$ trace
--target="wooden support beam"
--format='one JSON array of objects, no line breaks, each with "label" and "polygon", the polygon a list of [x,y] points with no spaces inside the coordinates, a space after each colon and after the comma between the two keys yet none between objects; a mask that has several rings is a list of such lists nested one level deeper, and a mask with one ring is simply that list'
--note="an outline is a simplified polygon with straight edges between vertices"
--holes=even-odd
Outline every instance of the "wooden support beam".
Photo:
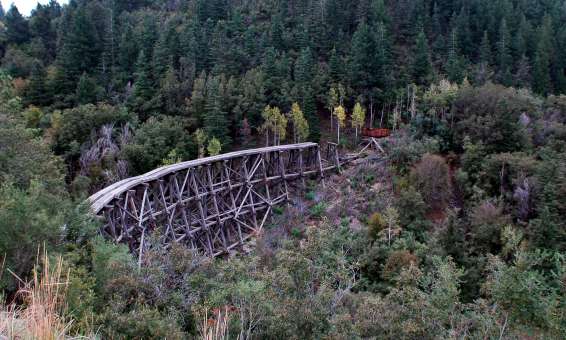
[{"label": "wooden support beam", "polygon": [[291,145],[248,150],[176,164],[158,169],[144,175],[128,179],[112,185],[89,198],[94,213],[106,222],[100,234],[119,242],[127,244],[138,257],[138,265],[143,264],[143,252],[150,247],[146,239],[153,230],[162,229],[164,246],[168,248],[173,242],[180,242],[197,251],[203,252],[211,256],[217,256],[242,247],[245,242],[260,233],[268,218],[272,217],[273,206],[290,201],[289,184],[300,181],[304,189],[306,177],[324,179],[325,173],[339,168],[340,164],[336,147],[328,145],[326,158],[322,157],[320,147],[312,142]]}]

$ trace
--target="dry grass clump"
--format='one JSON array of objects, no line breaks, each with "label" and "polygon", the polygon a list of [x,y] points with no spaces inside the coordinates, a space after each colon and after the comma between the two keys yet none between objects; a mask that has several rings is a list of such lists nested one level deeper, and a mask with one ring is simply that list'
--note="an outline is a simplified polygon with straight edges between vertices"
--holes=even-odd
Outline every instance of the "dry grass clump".
[{"label": "dry grass clump", "polygon": [[0,307],[0,339],[39,339],[43,340],[60,339],[76,339],[85,337],[73,337],[68,334],[73,321],[65,317],[65,293],[68,286],[69,272],[64,273],[62,257],[58,258],[54,267],[45,252],[42,258],[41,272],[34,270],[33,279],[29,282],[25,282],[16,277],[23,284],[16,294],[17,300],[22,301],[21,305],[13,303],[6,305],[3,301]]}]

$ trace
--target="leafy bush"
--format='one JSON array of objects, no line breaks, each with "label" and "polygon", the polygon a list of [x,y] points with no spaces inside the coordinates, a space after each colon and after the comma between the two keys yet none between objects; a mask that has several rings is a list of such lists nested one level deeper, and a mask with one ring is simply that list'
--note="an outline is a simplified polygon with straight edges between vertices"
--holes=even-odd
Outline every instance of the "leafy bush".
[{"label": "leafy bush", "polygon": [[77,156],[83,143],[89,140],[92,132],[99,129],[104,125],[113,123],[115,127],[121,126],[128,122],[135,122],[134,115],[129,112],[125,107],[113,106],[106,104],[101,104],[95,105],[91,104],[87,104],[63,111],[59,128],[55,133],[57,137],[55,147],[56,152],[70,156]]},{"label": "leafy bush", "polygon": [[319,218],[323,216],[326,212],[327,206],[325,202],[317,202],[312,208],[311,206],[310,212],[313,218]]},{"label": "leafy bush", "polygon": [[402,174],[407,173],[410,167],[420,159],[424,154],[428,153],[433,154],[439,152],[439,144],[436,139],[428,138],[424,138],[421,140],[416,140],[409,137],[402,137],[394,143],[390,148],[389,156],[392,162]]},{"label": "leafy bush", "polygon": [[487,84],[481,87],[466,87],[461,90],[454,104],[453,113],[456,121],[455,130],[455,137],[458,144],[463,145],[464,137],[469,136],[473,143],[484,143],[489,152],[511,152],[521,150],[527,143],[525,129],[520,125],[519,121],[521,114],[536,112],[540,104],[536,98],[526,91],[507,88],[500,85]]},{"label": "leafy bush", "polygon": [[117,305],[111,306],[96,318],[106,326],[100,331],[105,338],[145,339],[183,339],[187,336],[180,330],[178,325],[174,316],[164,316],[157,310],[153,308],[142,306],[124,312],[121,307],[122,302]]},{"label": "leafy bush", "polygon": [[176,150],[177,155],[180,159],[185,160],[191,159],[196,153],[195,145],[191,137],[184,128],[183,124],[179,122],[179,118],[163,116],[159,117],[153,117],[139,127],[132,142],[125,147],[124,152],[134,174],[142,174],[158,167],[172,150]]},{"label": "leafy bush", "polygon": [[61,159],[53,155],[47,144],[43,141],[35,136],[32,130],[24,128],[21,123],[0,114],[0,182],[11,182],[15,185],[24,190],[28,188],[33,180],[39,180],[45,185],[46,189],[52,192],[60,193],[64,193],[63,167],[63,163]]},{"label": "leafy bush", "polygon": [[[49,251],[57,249],[62,241],[64,233],[63,227],[65,223],[65,210],[69,204],[57,196],[49,193],[40,183],[32,182],[28,190],[22,190],[9,183],[5,183],[0,186],[0,253],[6,268],[23,280],[27,278],[34,265],[39,248],[45,247]],[[5,274],[0,282],[1,287],[10,291],[16,288],[16,278]]]},{"label": "leafy bush", "polygon": [[385,229],[387,226],[385,221],[380,213],[376,212],[371,215],[368,220],[368,232],[370,239],[376,241],[379,237],[379,235],[383,229]]},{"label": "leafy bush", "polygon": [[474,244],[479,250],[486,251],[490,251],[493,253],[497,253],[501,246],[501,233],[504,227],[511,223],[510,217],[504,213],[502,203],[496,202],[488,201],[481,202],[473,208],[470,215],[471,225],[471,234],[474,240]]}]

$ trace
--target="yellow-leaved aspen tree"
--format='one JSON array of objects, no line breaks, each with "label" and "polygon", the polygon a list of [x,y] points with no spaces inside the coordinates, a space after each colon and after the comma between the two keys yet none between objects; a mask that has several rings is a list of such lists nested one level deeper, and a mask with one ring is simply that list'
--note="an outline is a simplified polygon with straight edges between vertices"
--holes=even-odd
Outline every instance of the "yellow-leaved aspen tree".
[{"label": "yellow-leaved aspen tree", "polygon": [[199,128],[194,133],[194,138],[197,144],[198,148],[198,158],[203,158],[205,155],[205,145],[207,138],[207,136],[204,130]]},{"label": "yellow-leaved aspen tree", "polygon": [[352,125],[355,129],[356,141],[358,140],[358,131],[364,126],[366,115],[366,111],[361,105],[359,102],[357,102],[352,113]]},{"label": "yellow-leaved aspen tree", "polygon": [[309,127],[308,122],[304,116],[304,114],[301,109],[298,103],[293,103],[291,110],[288,115],[289,115],[293,125],[293,137],[294,143],[298,143],[302,142],[308,138],[309,134]]},{"label": "yellow-leaved aspen tree", "polygon": [[264,121],[260,128],[260,131],[263,131],[266,135],[266,146],[269,146],[270,136],[270,131],[273,131],[274,124],[273,113],[272,107],[268,105],[268,107],[267,105],[262,113],[262,117]]},{"label": "yellow-leaved aspen tree", "polygon": [[214,137],[209,141],[207,149],[209,156],[215,156],[219,154],[220,154],[221,148],[221,144],[219,140],[215,137]]},{"label": "yellow-leaved aspen tree", "polygon": [[337,143],[340,144],[340,128],[343,127],[346,119],[346,112],[343,106],[341,106],[341,105],[334,109],[334,115],[336,116],[337,120]]},{"label": "yellow-leaved aspen tree", "polygon": [[284,114],[281,113],[279,108],[275,107],[274,106],[273,111],[274,123],[275,121],[274,127],[275,145],[280,145],[281,141],[285,140],[286,136],[288,121]]},{"label": "yellow-leaved aspen tree", "polygon": [[266,145],[269,146],[270,136],[272,134],[273,145],[278,145],[281,141],[285,139],[286,135],[287,125],[288,122],[286,117],[281,113],[279,108],[275,107],[267,106],[264,110],[262,114],[264,121],[263,125],[259,128],[266,133]]}]

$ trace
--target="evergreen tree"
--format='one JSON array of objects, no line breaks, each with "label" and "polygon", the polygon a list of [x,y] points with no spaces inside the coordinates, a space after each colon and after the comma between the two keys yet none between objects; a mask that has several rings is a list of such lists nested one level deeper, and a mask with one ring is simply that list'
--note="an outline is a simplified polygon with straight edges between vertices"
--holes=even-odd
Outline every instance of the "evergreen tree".
[{"label": "evergreen tree", "polygon": [[136,98],[140,103],[144,101],[150,100],[154,94],[154,88],[151,75],[151,64],[147,62],[144,50],[140,51],[136,65],[136,77],[134,85],[134,93]]},{"label": "evergreen tree", "polygon": [[58,19],[62,12],[60,5],[55,1],[50,1],[50,3],[46,5],[38,4],[32,15],[29,19],[29,27],[31,36],[38,38],[43,46],[45,47],[45,52],[42,56],[44,65],[45,64],[53,61],[57,53],[57,42],[58,36],[54,22]]},{"label": "evergreen tree", "polygon": [[474,50],[475,48],[472,35],[470,24],[469,11],[468,7],[464,1],[461,9],[457,19],[455,28],[457,33],[458,45],[460,50],[463,55],[469,57],[473,55],[475,51]]},{"label": "evergreen tree", "polygon": [[154,51],[152,63],[153,65],[153,75],[158,83],[162,78],[165,74],[167,70],[169,65],[174,65],[176,58],[175,54],[169,46],[170,42],[169,40],[174,38],[171,37],[177,35],[175,34],[171,35],[171,32],[165,28],[161,33],[154,47]]},{"label": "evergreen tree", "polygon": [[12,5],[6,14],[4,20],[6,31],[7,44],[22,44],[27,42],[30,38],[29,26],[26,20],[20,13],[17,7],[13,3]]},{"label": "evergreen tree", "polygon": [[[433,7],[433,13],[431,21],[431,26],[433,46],[433,50],[436,55],[440,55],[444,50],[444,45],[445,47],[444,41],[443,28],[441,14],[437,3],[435,0]],[[442,58],[437,58],[440,59]]]},{"label": "evergreen tree", "polygon": [[43,64],[38,60],[34,60],[31,70],[28,85],[26,89],[25,98],[28,105],[32,104],[38,106],[44,106],[49,104],[49,98],[45,81],[46,79],[46,73]]},{"label": "evergreen tree", "polygon": [[265,77],[265,81],[264,83],[266,92],[266,96],[270,105],[278,105],[279,103],[282,79],[281,79],[277,65],[277,53],[274,47],[269,47],[265,53],[263,64],[263,69]]},{"label": "evergreen tree", "polygon": [[320,128],[319,119],[316,110],[315,94],[311,84],[313,75],[313,62],[310,48],[304,48],[296,62],[295,69],[295,80],[300,98],[300,103],[310,128],[310,139],[316,141],[320,139]]},{"label": "evergreen tree", "polygon": [[539,30],[538,37],[538,43],[535,55],[533,73],[533,90],[537,93],[544,95],[548,94],[552,91],[551,74],[552,33],[552,24],[549,17],[547,15],[542,26]]},{"label": "evergreen tree", "polygon": [[97,86],[95,82],[84,72],[79,79],[77,86],[76,93],[76,102],[82,105],[90,103],[95,103],[97,99]]},{"label": "evergreen tree", "polygon": [[486,65],[490,65],[492,61],[491,45],[489,39],[487,31],[484,31],[482,39],[480,46],[480,53],[479,58],[480,56],[480,62],[486,64]]},{"label": "evergreen tree", "polygon": [[375,70],[375,58],[376,54],[374,40],[369,29],[369,26],[363,21],[358,27],[352,38],[351,65],[350,64],[352,82],[355,87],[363,91],[373,87],[376,74]]},{"label": "evergreen tree", "polygon": [[514,86],[518,88],[529,88],[532,82],[531,71],[531,65],[530,61],[527,56],[523,55],[517,65],[517,67],[513,77],[514,81]]},{"label": "evergreen tree", "polygon": [[453,30],[450,36],[450,47],[448,53],[448,60],[446,66],[446,70],[448,77],[449,81],[459,83],[463,80],[464,76],[463,62],[461,58],[458,53],[458,36],[455,29]]},{"label": "evergreen tree", "polygon": [[330,79],[333,84],[337,83],[341,81],[343,76],[343,67],[342,62],[339,57],[337,53],[336,48],[333,48],[331,52],[330,58],[329,61],[329,73]]},{"label": "evergreen tree", "polygon": [[387,8],[384,0],[372,0],[371,3],[369,22],[376,23],[388,24],[390,20],[390,18],[387,12]]},{"label": "evergreen tree", "polygon": [[505,18],[503,18],[500,25],[499,34],[499,39],[497,45],[497,56],[498,76],[498,80],[503,84],[507,86],[511,85],[511,80],[512,58],[510,51],[511,40],[510,35]]},{"label": "evergreen tree", "polygon": [[202,122],[205,114],[205,109],[207,94],[207,76],[205,71],[202,71],[198,78],[195,79],[189,105],[189,111],[193,119],[195,119],[199,122]]},{"label": "evergreen tree", "polygon": [[120,47],[118,57],[118,62],[121,70],[124,74],[125,78],[129,79],[133,79],[133,74],[135,70],[135,63],[131,62],[134,60],[138,60],[138,46],[137,46],[132,27],[130,25],[126,25],[122,34],[120,43]]},{"label": "evergreen tree", "polygon": [[432,75],[432,68],[428,44],[424,31],[421,30],[417,37],[412,68],[412,74],[413,78],[417,84],[421,85],[425,85],[429,83]]},{"label": "evergreen tree", "polygon": [[96,69],[100,60],[100,50],[98,44],[98,37],[96,29],[92,20],[83,7],[79,7],[76,11],[68,31],[63,38],[63,45],[59,61],[64,77],[61,87],[69,91],[74,91],[76,87],[76,83],[81,75],[85,72],[89,73]]},{"label": "evergreen tree", "polygon": [[205,109],[205,113],[203,119],[203,126],[204,130],[210,138],[217,138],[224,145],[231,145],[231,139],[229,135],[229,126],[227,117],[227,113],[223,109],[223,100],[222,96],[223,90],[221,80],[217,77],[209,77],[207,84],[207,95]]},{"label": "evergreen tree", "polygon": [[379,23],[375,28],[375,48],[376,52],[375,59],[376,66],[375,85],[381,89],[385,89],[389,86],[389,82],[390,60],[390,44],[388,32],[385,23]]},{"label": "evergreen tree", "polygon": [[271,24],[271,45],[276,49],[280,50],[284,50],[285,49],[285,45],[283,36],[284,32],[284,28],[281,16],[277,13],[273,18]]}]

